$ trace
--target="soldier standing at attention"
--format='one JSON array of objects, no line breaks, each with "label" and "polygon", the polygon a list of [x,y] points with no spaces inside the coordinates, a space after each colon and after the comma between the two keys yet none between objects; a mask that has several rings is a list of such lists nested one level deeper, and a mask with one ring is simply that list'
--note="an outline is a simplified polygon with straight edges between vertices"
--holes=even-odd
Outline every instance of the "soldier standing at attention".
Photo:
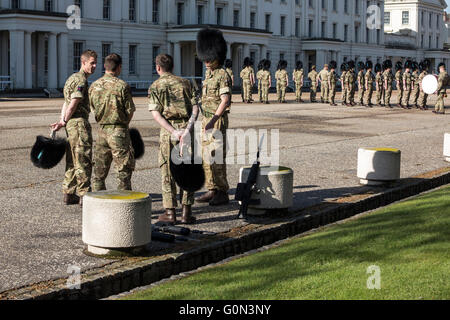
[{"label": "soldier standing at attention", "polygon": [[275,75],[275,76],[277,83],[277,94],[278,102],[281,103],[287,103],[285,99],[286,93],[286,89],[288,85],[289,81],[289,77],[287,72],[286,71],[287,65],[287,61],[281,59],[278,65],[278,69]]},{"label": "soldier standing at attention", "polygon": [[438,88],[436,92],[438,96],[438,98],[433,113],[438,114],[445,114],[444,99],[446,96],[446,88],[448,81],[448,75],[446,71],[446,68],[444,63],[440,63],[438,66],[439,75],[438,82]]},{"label": "soldier standing at attention", "polygon": [[[182,145],[184,140],[191,132],[199,113],[198,105],[194,91],[189,81],[173,75],[172,71],[174,66],[172,56],[165,54],[161,54],[156,57],[156,70],[160,78],[153,83],[149,89],[149,110],[152,114],[156,122],[161,126],[160,135],[159,165],[161,169],[162,181],[162,189],[163,205],[166,212],[159,217],[159,221],[176,224],[177,193],[176,183],[171,173],[170,168],[171,154],[173,149],[179,141]],[[192,206],[194,203],[194,193],[190,192],[182,191],[182,224],[192,224],[197,220],[192,215]],[[193,141],[192,134],[188,140]]]},{"label": "soldier standing at attention", "polygon": [[338,78],[335,71],[337,67],[337,62],[332,60],[329,64],[330,70],[328,77],[329,98],[329,99],[331,107],[332,106],[338,106],[335,102],[336,88],[336,83]]},{"label": "soldier standing at attention", "polygon": [[355,94],[355,83],[356,79],[355,68],[355,64],[353,60],[352,60],[348,62],[348,71],[346,75],[346,83],[348,90],[348,101],[347,106],[354,106],[356,105],[354,100]]},{"label": "soldier standing at attention", "polygon": [[262,99],[263,103],[268,104],[269,104],[269,91],[271,83],[272,82],[270,70],[271,64],[270,60],[264,60],[263,66],[263,70],[261,74],[261,81]]},{"label": "soldier standing at attention", "polygon": [[418,107],[422,110],[427,110],[426,106],[427,102],[428,95],[424,92],[422,86],[422,82],[425,76],[428,74],[427,69],[427,62],[423,62],[419,63],[419,68],[420,72],[418,80],[419,84],[419,92],[420,90],[418,101]]},{"label": "soldier standing at attention", "polygon": [[358,62],[358,67],[359,71],[357,76],[358,90],[358,98],[359,106],[363,106],[364,104],[365,85],[364,74],[364,70],[365,66],[363,62],[359,61],[361,62]]},{"label": "soldier standing at attention", "polygon": [[316,70],[316,66],[314,65],[313,64],[310,73],[309,71],[308,78],[309,78],[311,82],[310,89],[310,102],[313,103],[317,103],[316,98],[318,82],[318,74]]},{"label": "soldier standing at attention", "polygon": [[297,61],[296,64],[296,68],[293,73],[293,81],[295,82],[296,90],[296,102],[303,102],[302,98],[301,100],[302,93],[303,81],[304,81],[303,77],[304,77],[303,63],[301,61]]},{"label": "soldier standing at attention", "polygon": [[[202,141],[203,153],[203,165],[205,172],[205,186],[210,191],[195,200],[198,202],[208,202],[212,207],[229,203],[228,191],[229,187],[227,180],[226,164],[225,160],[226,156],[226,132],[228,128],[228,112],[226,111],[230,103],[231,87],[231,80],[228,75],[222,67],[227,54],[227,45],[221,31],[214,29],[202,29],[197,36],[197,53],[199,60],[205,63],[206,67],[211,69],[210,76],[203,81],[202,95],[203,119],[202,123],[203,133]],[[213,161],[215,155],[222,153],[222,157],[218,163]],[[212,133],[208,132],[212,129]]]},{"label": "soldier standing at attention", "polygon": [[243,95],[244,103],[251,103],[251,89],[254,83],[254,77],[252,73],[252,69],[250,66],[251,60],[247,56],[244,60],[244,64],[243,69],[240,74],[240,76],[242,80],[243,91]]},{"label": "soldier standing at attention", "polygon": [[225,66],[226,71],[229,75],[231,79],[232,83],[232,89],[234,86],[234,76],[232,68],[232,61],[230,59],[226,59],[224,64]]},{"label": "soldier standing at attention", "polygon": [[253,95],[253,88],[256,82],[255,77],[256,79],[255,72],[255,71],[253,67],[254,63],[254,62],[250,57],[250,66],[251,78],[252,80],[249,92],[250,98],[250,102],[254,102]]},{"label": "soldier standing at attention", "polygon": [[403,93],[404,95],[403,89],[404,91],[403,82],[403,72],[402,74],[403,66],[402,64],[399,60],[396,64],[396,72],[395,77],[398,93],[398,107],[402,107]]},{"label": "soldier standing at attention", "polygon": [[328,79],[329,70],[328,72],[328,64],[325,64],[323,69],[319,72],[318,79],[320,80],[321,86],[321,103],[329,103],[328,98],[329,94]]},{"label": "soldier standing at attention", "polygon": [[346,83],[346,77],[348,70],[347,63],[343,62],[341,66],[341,75],[340,79],[342,91],[342,106],[346,106],[347,105],[348,91],[348,87]]},{"label": "soldier standing at attention", "polygon": [[376,91],[376,105],[378,106],[382,106],[382,100],[384,97],[384,83],[382,73],[382,69],[381,64],[377,63],[375,66],[375,70],[376,76],[375,75]]},{"label": "soldier standing at attention", "polygon": [[410,109],[410,107],[409,103],[412,87],[412,79],[410,71],[412,67],[412,61],[408,60],[405,63],[404,68],[405,66],[405,71],[403,75],[403,89],[404,87],[403,100],[402,107],[406,109]]},{"label": "soldier standing at attention", "polygon": [[366,73],[364,78],[365,84],[365,91],[366,89],[365,96],[365,104],[363,104],[367,107],[372,107],[373,105],[371,99],[372,101],[373,89],[373,83],[375,80],[375,78],[372,72],[373,64],[371,61],[367,61],[366,64]]},{"label": "soldier standing at attention", "polygon": [[258,92],[259,102],[262,103],[262,98],[261,81],[261,74],[263,71],[263,66],[264,60],[261,60],[258,65],[258,71],[256,75],[256,79],[258,80]]},{"label": "soldier standing at attention", "polygon": [[383,71],[384,69],[383,76],[384,97],[385,106],[391,108],[392,108],[391,103],[390,103],[393,87],[393,76],[391,71],[392,69],[392,62],[391,60],[387,60],[383,62]]},{"label": "soldier standing at attention", "polygon": [[417,62],[413,62],[412,65],[412,88],[411,97],[412,101],[411,105],[415,107],[415,108],[419,108],[417,103],[420,92],[419,77],[420,73],[419,72],[419,66]]},{"label": "soldier standing at attention", "polygon": [[132,190],[131,183],[132,173],[135,167],[134,151],[132,149],[131,140],[129,132],[129,124],[135,111],[135,106],[132,98],[131,89],[127,83],[118,78],[122,70],[122,58],[117,54],[113,53],[105,58],[105,72],[104,76],[93,83],[89,89],[90,107],[99,126],[98,135],[95,146],[94,155],[94,176],[92,180],[92,190],[95,192],[106,190],[106,186],[105,181],[108,175],[112,161],[114,161],[118,183],[117,190]]},{"label": "soldier standing at attention", "polygon": [[66,165],[65,178],[63,183],[64,203],[67,205],[78,204],[82,205],[82,197],[91,190],[92,160],[92,130],[89,121],[89,106],[88,85],[87,78],[95,72],[97,63],[97,55],[95,51],[87,50],[81,55],[81,70],[68,78],[64,87],[64,96],[65,102],[61,114],[61,118],[59,122],[51,125],[52,131],[58,131],[63,127],[65,127],[68,139],[66,154]]}]

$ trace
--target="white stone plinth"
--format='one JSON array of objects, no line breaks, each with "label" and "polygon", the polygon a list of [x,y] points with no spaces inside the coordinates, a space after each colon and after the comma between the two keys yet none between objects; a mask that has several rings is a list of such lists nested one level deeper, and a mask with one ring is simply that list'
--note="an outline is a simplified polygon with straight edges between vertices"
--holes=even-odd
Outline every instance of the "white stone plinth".
[{"label": "white stone plinth", "polygon": [[358,152],[358,167],[357,176],[361,179],[360,183],[364,185],[381,185],[386,183],[393,182],[400,179],[401,155],[401,151],[397,149],[387,148],[361,148]]},{"label": "white stone plinth", "polygon": [[[294,174],[292,169],[284,167],[279,167],[261,166],[259,174],[257,178],[256,187],[256,192],[253,192],[252,199],[258,199],[262,202],[258,205],[249,205],[249,209],[248,214],[253,215],[258,215],[265,214],[267,210],[280,209],[286,209],[292,207],[293,203],[293,176]],[[245,167],[240,169],[240,183],[246,183],[251,167]]]},{"label": "white stone plinth", "polygon": [[88,252],[95,254],[108,254],[108,249],[130,249],[144,246],[151,242],[151,198],[148,194],[128,191],[103,191],[99,192],[86,194],[83,199],[82,230],[82,239],[84,243],[88,245]]},{"label": "white stone plinth", "polygon": [[446,133],[444,139],[444,155],[446,159],[447,162],[450,162],[450,133]]}]

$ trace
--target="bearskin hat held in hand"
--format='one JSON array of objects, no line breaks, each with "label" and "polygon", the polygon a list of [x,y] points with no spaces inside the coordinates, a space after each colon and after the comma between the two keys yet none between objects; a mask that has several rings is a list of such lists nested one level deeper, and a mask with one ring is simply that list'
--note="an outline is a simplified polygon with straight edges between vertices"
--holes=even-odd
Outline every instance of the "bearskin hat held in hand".
[{"label": "bearskin hat held in hand", "polygon": [[129,129],[132,146],[134,150],[134,155],[135,159],[139,159],[140,158],[144,155],[145,151],[145,145],[141,136],[140,132],[135,128],[133,128]]},{"label": "bearskin hat held in hand", "polygon": [[173,177],[177,185],[183,190],[190,192],[195,192],[201,189],[205,182],[205,175],[204,170],[202,164],[195,164],[193,155],[191,159],[191,164],[184,163],[176,164],[171,158],[170,165],[170,170]]},{"label": "bearskin hat held in hand", "polygon": [[210,62],[217,61],[221,67],[226,59],[227,51],[227,45],[225,40],[221,31],[216,29],[207,28],[199,31],[197,35],[197,43],[196,43],[198,59],[203,62]]},{"label": "bearskin hat held in hand", "polygon": [[42,136],[38,136],[34,145],[32,148],[30,157],[33,164],[37,167],[43,169],[51,169],[55,167],[62,159],[66,153],[66,149],[67,141],[61,138],[53,139]]}]

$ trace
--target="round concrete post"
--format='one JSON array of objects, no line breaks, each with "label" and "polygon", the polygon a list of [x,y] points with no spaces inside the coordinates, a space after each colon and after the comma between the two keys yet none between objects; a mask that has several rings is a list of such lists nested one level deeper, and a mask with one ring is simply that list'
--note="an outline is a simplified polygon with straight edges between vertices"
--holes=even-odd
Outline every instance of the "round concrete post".
[{"label": "round concrete post", "polygon": [[103,191],[99,192],[86,194],[83,199],[82,228],[82,239],[84,243],[88,245],[87,252],[97,255],[113,255],[138,251],[135,249],[142,249],[151,242],[151,198],[148,194],[129,191]]},{"label": "round concrete post", "polygon": [[446,159],[447,162],[450,162],[450,133],[446,133],[444,139],[444,155]]},{"label": "round concrete post", "polygon": [[358,152],[358,168],[357,175],[362,185],[381,185],[395,181],[400,179],[401,155],[401,151],[397,149],[387,148],[361,148]]}]

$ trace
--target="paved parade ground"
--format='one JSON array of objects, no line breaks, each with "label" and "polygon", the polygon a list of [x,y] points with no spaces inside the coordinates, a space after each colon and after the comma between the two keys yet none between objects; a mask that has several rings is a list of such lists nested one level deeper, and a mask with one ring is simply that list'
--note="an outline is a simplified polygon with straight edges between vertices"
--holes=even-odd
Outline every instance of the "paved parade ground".
[{"label": "paved parade ground", "polygon": [[[430,112],[436,97],[429,98],[430,111],[360,107],[333,107],[323,104],[294,104],[294,94],[288,94],[289,104],[273,103],[269,105],[234,103],[230,119],[230,129],[280,129],[280,165],[294,169],[294,207],[290,210],[297,210],[360,192],[362,188],[356,176],[357,154],[359,147],[392,147],[402,150],[402,179],[450,166],[444,160],[442,153],[444,133],[450,132],[450,115],[436,115]],[[64,161],[50,171],[40,170],[32,166],[29,153],[37,135],[48,135],[48,125],[58,119],[63,99],[0,98],[0,203],[0,292],[33,283],[68,276],[68,266],[78,266],[85,270],[111,263],[111,261],[87,256],[83,253],[84,245],[81,239],[81,208],[77,206],[63,206],[61,186],[64,172]],[[150,193],[153,199],[154,220],[162,212],[160,172],[157,159],[158,153],[159,127],[147,110],[147,98],[137,97],[135,101],[137,108],[131,126],[139,129],[145,142],[146,150],[145,156],[138,161],[132,182],[134,190]],[[193,207],[198,223],[192,228],[216,232],[225,232],[233,228],[244,225],[244,221],[234,219],[239,205],[233,200],[228,206],[216,208],[200,206]],[[240,165],[228,165],[228,176],[232,195],[237,185]],[[115,189],[114,173],[107,180],[109,188]],[[241,102],[240,97],[236,95],[232,100]],[[97,126],[93,124],[94,140]]]}]

